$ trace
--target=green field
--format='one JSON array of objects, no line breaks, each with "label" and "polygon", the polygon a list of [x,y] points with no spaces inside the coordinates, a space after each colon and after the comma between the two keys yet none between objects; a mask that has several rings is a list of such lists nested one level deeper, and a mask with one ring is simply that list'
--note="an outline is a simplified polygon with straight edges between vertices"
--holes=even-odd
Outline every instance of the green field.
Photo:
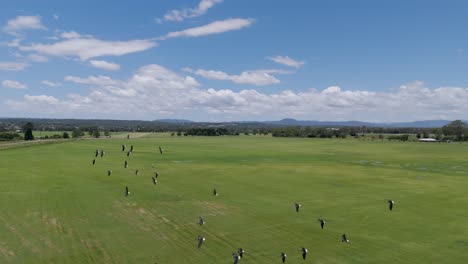
[{"label": "green field", "polygon": [[[260,136],[218,137],[171,137],[166,134],[132,134],[132,138],[89,139],[0,150],[0,263],[233,263],[232,254],[240,246],[247,251],[240,263],[281,263],[280,253],[284,251],[288,256],[287,263],[468,263],[468,144],[407,143],[329,139],[295,139]],[[135,151],[128,159],[121,149],[121,144],[134,145]],[[92,165],[95,149],[104,149],[107,154]],[[302,261],[300,249],[303,245],[309,249],[308,260]],[[198,250],[196,237],[200,234],[206,237],[205,244]],[[151,177],[156,169],[160,173],[157,186],[152,185]],[[328,221],[323,231],[316,221],[320,216]],[[388,209],[387,199],[395,199],[395,208],[391,213]],[[342,233],[347,233],[350,243],[340,243]],[[302,204],[300,213],[296,213],[293,205],[296,201]],[[205,226],[198,226],[198,216],[204,216]],[[124,186],[130,187],[130,197],[124,197]],[[164,156],[159,154],[158,146],[165,148]],[[130,167],[125,169],[122,164],[127,159]],[[220,196],[211,195],[215,186]],[[134,175],[135,168],[140,170],[139,176]],[[107,170],[113,170],[112,176],[107,176]]]}]

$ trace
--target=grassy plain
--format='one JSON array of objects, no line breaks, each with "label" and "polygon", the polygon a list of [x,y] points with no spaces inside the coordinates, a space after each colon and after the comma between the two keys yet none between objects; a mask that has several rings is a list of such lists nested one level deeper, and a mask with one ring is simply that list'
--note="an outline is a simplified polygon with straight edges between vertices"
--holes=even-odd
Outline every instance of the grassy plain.
[{"label": "grassy plain", "polygon": [[[132,134],[129,141],[123,133],[109,139],[70,140],[64,143],[40,145],[0,150],[0,263],[232,263],[231,253],[241,246],[247,251],[240,263],[281,263],[280,252],[288,253],[288,263],[468,263],[468,144],[408,143],[330,139],[275,138],[263,136],[217,137],[172,137],[167,134]],[[122,144],[135,146],[135,152],[128,157],[121,150]],[[107,152],[103,158],[98,157],[93,167],[92,162],[96,148]],[[206,243],[198,250],[196,238],[200,234],[206,237]],[[301,258],[299,249],[303,246],[310,250],[305,262]],[[160,173],[157,186],[152,186],[151,177],[156,170]],[[323,231],[316,221],[320,216],[328,221]],[[387,209],[387,199],[395,200],[394,212]],[[347,233],[350,244],[340,243],[340,235]],[[296,213],[293,205],[296,201],[302,204],[300,213]],[[198,216],[204,216],[207,225],[198,226]],[[124,186],[130,187],[130,197],[124,197]],[[159,154],[158,146],[164,147],[164,155]],[[211,195],[215,186],[220,196]],[[122,167],[125,160],[129,162],[129,168]],[[113,170],[112,176],[107,176],[107,170]],[[133,175],[137,168],[140,172],[138,176]]]}]

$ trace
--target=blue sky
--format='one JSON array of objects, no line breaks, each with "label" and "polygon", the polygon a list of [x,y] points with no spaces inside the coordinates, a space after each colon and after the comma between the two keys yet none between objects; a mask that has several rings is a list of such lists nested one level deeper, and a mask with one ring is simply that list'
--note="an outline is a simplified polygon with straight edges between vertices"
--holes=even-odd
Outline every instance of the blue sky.
[{"label": "blue sky", "polygon": [[200,0],[178,1],[174,0],[148,1],[32,1],[16,0],[3,2],[0,17],[0,116],[9,117],[94,118],[135,119],[185,118],[200,121],[270,120],[288,117],[312,120],[355,120],[384,122],[435,119],[465,119],[468,108],[468,35],[466,31],[468,1],[363,1],[332,1]]}]

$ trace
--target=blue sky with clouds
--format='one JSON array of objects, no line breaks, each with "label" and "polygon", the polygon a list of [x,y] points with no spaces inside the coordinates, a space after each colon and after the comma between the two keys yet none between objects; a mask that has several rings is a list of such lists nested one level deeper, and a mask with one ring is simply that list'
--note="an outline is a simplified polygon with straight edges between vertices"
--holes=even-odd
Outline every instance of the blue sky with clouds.
[{"label": "blue sky with clouds", "polygon": [[409,121],[413,120],[466,118],[468,107],[468,35],[466,31],[468,5],[467,1],[402,1],[343,0],[313,1],[220,0],[100,1],[52,1],[16,0],[3,2],[0,14],[0,117],[95,118],[134,119],[184,118],[200,121],[269,120],[287,117],[315,120]]}]

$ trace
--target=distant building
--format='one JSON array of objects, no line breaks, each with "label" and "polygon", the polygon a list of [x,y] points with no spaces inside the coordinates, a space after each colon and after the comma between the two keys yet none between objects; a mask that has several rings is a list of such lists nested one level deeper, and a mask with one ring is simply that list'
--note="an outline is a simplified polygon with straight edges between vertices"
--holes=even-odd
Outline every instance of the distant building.
[{"label": "distant building", "polygon": [[438,142],[438,140],[431,138],[422,138],[417,141],[421,142]]}]

